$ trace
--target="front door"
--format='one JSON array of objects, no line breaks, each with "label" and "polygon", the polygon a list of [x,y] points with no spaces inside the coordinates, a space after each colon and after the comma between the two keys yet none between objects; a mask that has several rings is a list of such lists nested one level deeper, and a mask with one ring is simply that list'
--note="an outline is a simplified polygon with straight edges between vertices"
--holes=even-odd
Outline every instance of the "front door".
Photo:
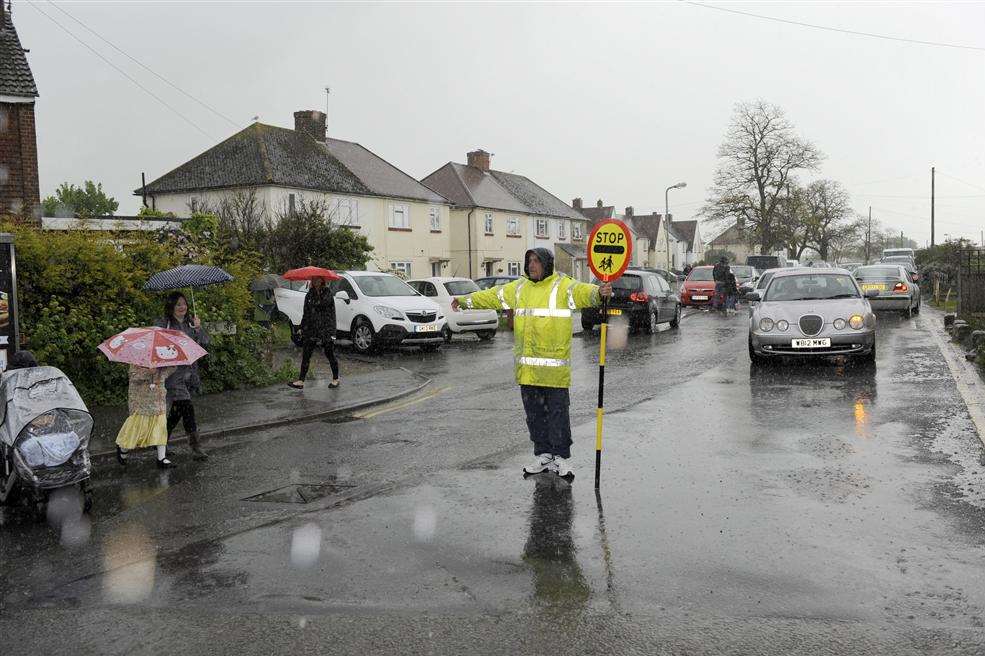
[{"label": "front door", "polygon": [[494,275],[493,270],[493,262],[484,262],[484,275],[487,277],[491,277]]}]

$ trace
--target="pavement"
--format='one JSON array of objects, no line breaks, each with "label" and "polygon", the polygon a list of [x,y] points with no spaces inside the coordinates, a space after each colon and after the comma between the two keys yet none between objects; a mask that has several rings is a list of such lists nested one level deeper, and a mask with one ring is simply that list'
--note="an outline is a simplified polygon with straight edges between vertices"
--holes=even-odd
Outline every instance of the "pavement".
[{"label": "pavement", "polygon": [[433,381],[430,387],[399,401],[329,419],[257,431],[217,448],[208,463],[183,463],[174,471],[108,464],[97,471],[91,518],[57,511],[42,525],[10,511],[0,514],[0,629],[6,650],[69,654],[213,653],[218,654],[867,654],[982,654],[985,650],[985,459],[979,433],[938,342],[940,320],[927,311],[913,320],[880,315],[877,367],[856,366],[839,358],[750,369],[746,352],[747,317],[689,313],[679,330],[631,337],[607,357],[605,435],[600,492],[592,488],[598,334],[577,333],[573,347],[574,484],[546,475],[523,479],[519,469],[531,453],[511,366],[511,341],[456,342],[431,355],[397,351],[379,357]]},{"label": "pavement", "polygon": [[[314,376],[308,380],[303,391],[292,389],[285,384],[199,396],[193,399],[200,433],[204,442],[232,438],[245,432],[324,419],[395,400],[423,389],[431,381],[404,368],[388,368],[344,376],[340,388],[328,389],[329,379]],[[120,427],[127,417],[127,407],[97,407],[92,409],[95,425],[90,444],[90,453],[98,459],[115,453],[115,439]],[[172,446],[188,442],[180,423],[169,441]]]}]

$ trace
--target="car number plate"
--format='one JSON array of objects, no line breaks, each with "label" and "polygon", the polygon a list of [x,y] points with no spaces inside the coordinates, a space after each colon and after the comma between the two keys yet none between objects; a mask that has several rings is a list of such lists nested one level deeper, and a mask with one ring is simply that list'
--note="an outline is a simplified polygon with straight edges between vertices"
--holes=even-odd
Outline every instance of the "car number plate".
[{"label": "car number plate", "polygon": [[622,310],[620,309],[609,309],[608,311],[608,315],[613,316],[617,316],[622,315]]},{"label": "car number plate", "polygon": [[430,324],[428,325],[418,325],[416,328],[416,332],[420,333],[427,332],[438,332],[438,324]]},{"label": "car number plate", "polygon": [[710,298],[706,295],[693,295],[692,298],[694,300],[707,300]]},{"label": "car number plate", "polygon": [[863,291],[874,290],[880,291],[884,291],[887,287],[886,285],[882,284],[862,284],[861,287]]},{"label": "car number plate", "polygon": [[791,344],[793,348],[818,348],[829,347],[831,346],[831,342],[830,338],[816,338],[814,339],[793,339]]}]

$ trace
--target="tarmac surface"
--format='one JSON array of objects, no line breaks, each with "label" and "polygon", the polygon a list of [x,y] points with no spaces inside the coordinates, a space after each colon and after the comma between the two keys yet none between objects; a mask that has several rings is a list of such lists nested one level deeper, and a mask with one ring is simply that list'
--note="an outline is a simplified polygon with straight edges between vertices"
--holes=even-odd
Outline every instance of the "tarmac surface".
[{"label": "tarmac surface", "polygon": [[751,369],[746,352],[747,318],[691,313],[677,330],[634,336],[608,356],[602,486],[597,496],[592,485],[598,335],[575,335],[572,401],[576,479],[571,486],[549,474],[524,480],[519,472],[530,452],[518,391],[512,380],[511,334],[503,333],[490,343],[457,341],[437,353],[391,352],[378,357],[382,367],[403,366],[432,383],[412,396],[349,414],[212,441],[206,464],[179,458],[179,469],[159,472],[150,460],[98,468],[93,514],[87,518],[55,503],[47,525],[6,511],[0,526],[0,627],[5,651],[62,654],[212,653],[217,654],[980,654],[985,652],[985,459],[981,440],[933,335],[940,317],[927,311],[917,319],[880,316],[876,369],[834,360]]}]

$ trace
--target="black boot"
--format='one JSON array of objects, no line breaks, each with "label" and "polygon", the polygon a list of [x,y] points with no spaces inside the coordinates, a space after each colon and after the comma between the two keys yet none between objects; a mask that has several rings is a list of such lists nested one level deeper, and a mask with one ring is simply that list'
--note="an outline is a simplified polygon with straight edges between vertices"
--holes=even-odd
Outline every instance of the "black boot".
[{"label": "black boot", "polygon": [[190,450],[191,450],[193,459],[197,461],[203,461],[208,459],[207,453],[201,449],[198,432],[197,431],[189,433],[188,438]]}]

